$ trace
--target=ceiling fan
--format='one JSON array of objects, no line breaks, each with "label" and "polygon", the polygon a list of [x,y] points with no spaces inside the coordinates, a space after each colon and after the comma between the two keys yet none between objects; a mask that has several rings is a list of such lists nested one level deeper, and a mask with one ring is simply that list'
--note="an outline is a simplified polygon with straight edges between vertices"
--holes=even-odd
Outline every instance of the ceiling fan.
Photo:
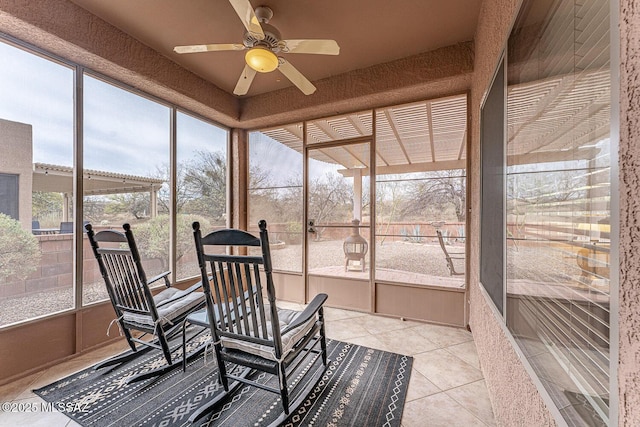
[{"label": "ceiling fan", "polygon": [[310,39],[283,40],[278,30],[268,23],[274,14],[268,6],[260,6],[253,10],[249,0],[229,0],[246,29],[242,43],[212,44],[177,46],[173,49],[178,54],[219,51],[240,51],[247,50],[245,57],[245,66],[233,92],[236,95],[246,95],[257,72],[266,73],[278,70],[306,95],[314,93],[316,88],[309,80],[284,58],[278,55],[282,53],[297,53],[331,55],[338,55],[340,48],[335,40]]}]

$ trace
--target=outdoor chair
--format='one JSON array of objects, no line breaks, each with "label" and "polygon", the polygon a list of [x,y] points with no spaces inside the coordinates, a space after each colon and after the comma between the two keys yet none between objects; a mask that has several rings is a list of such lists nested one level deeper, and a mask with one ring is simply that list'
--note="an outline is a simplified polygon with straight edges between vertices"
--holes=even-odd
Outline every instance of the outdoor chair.
[{"label": "outdoor chair", "polygon": [[440,230],[436,230],[439,242],[441,248],[444,253],[448,269],[449,269],[450,275],[463,275],[466,273],[456,271],[454,263],[454,260],[465,260],[465,256],[464,252],[449,252],[446,247],[442,233]]},{"label": "outdoor chair", "polygon": [[[323,305],[327,298],[327,294],[318,294],[302,312],[277,308],[266,221],[262,220],[259,224],[260,238],[241,230],[229,229],[214,231],[202,237],[199,222],[193,222],[194,235],[204,292],[207,303],[206,315],[196,314],[188,316],[187,322],[210,327],[219,373],[219,379],[226,391],[191,415],[190,421],[194,422],[208,413],[223,399],[231,394],[242,384],[248,384],[280,395],[283,412],[274,424],[283,421],[291,411],[299,406],[310,392],[326,369],[327,357]],[[274,385],[259,383],[247,378],[251,370],[265,372],[277,378]],[[220,254],[220,246],[246,250],[255,247],[261,248],[261,255],[244,255]],[[207,319],[217,319],[209,323]]]},{"label": "outdoor chair", "polygon": [[[123,363],[136,357],[140,354],[154,348],[161,350],[167,364],[143,373],[129,380],[129,383],[159,375],[175,367],[180,366],[181,360],[173,361],[168,340],[179,331],[185,316],[205,305],[204,293],[195,291],[202,286],[198,283],[185,290],[171,287],[167,271],[152,278],[147,279],[129,223],[123,225],[124,233],[111,230],[106,230],[95,233],[90,223],[85,228],[116,315],[117,322],[132,351],[107,360],[95,366],[96,369]],[[149,286],[163,279],[166,288],[154,296]],[[152,340],[142,339],[148,334],[154,335]],[[99,244],[106,244],[100,248]]]},{"label": "outdoor chair", "polygon": [[73,222],[61,222],[60,225],[59,230],[59,234],[68,234],[73,233]]}]

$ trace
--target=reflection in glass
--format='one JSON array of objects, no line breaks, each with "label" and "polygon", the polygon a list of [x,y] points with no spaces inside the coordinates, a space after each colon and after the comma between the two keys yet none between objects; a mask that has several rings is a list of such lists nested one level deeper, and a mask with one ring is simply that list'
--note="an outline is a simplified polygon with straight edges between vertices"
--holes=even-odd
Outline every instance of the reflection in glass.
[{"label": "reflection in glass", "polygon": [[282,132],[281,129],[252,132],[249,136],[249,187],[248,196],[249,218],[248,228],[251,232],[258,233],[258,222],[263,219],[267,221],[270,239],[272,263],[275,270],[294,272],[302,272],[302,239],[304,228],[302,222],[303,215],[302,154],[302,140],[297,136],[302,134],[300,123],[287,126],[288,131]]},{"label": "reflection in glass", "polygon": [[609,417],[609,320],[610,298],[609,268],[610,238],[610,143],[609,1],[589,0],[581,3],[558,1],[545,10],[523,6],[524,12],[509,39],[508,71],[507,220],[507,324],[539,378],[569,425],[607,425]]},{"label": "reflection in glass", "polygon": [[[121,231],[123,223],[130,223],[147,273],[151,277],[170,269],[169,260],[169,218],[163,208],[163,196],[169,193],[166,166],[169,160],[169,108],[141,96],[88,75],[84,75],[84,125],[83,129],[84,151],[84,192],[83,205],[84,221],[91,223],[95,231],[110,229]],[[83,300],[85,304],[108,298],[97,264],[85,238]]]},{"label": "reflection in glass", "polygon": [[3,65],[0,69],[0,183],[0,293],[0,327],[73,308],[75,304],[73,273],[74,269],[73,250],[73,219],[70,202],[73,197],[73,160],[74,128],[73,115],[74,71],[66,66],[0,41],[0,57]]},{"label": "reflection in glass", "polygon": [[[177,232],[176,247],[176,276],[178,280],[196,276],[200,273],[193,239],[193,221],[199,221],[204,234],[227,226],[227,151],[228,131],[212,124],[179,111],[177,117],[177,172],[176,195],[177,212],[176,221]],[[169,194],[167,193],[162,199],[168,206]],[[166,216],[170,213],[166,209]]]},{"label": "reflection in glass", "polygon": [[313,231],[308,234],[308,267],[311,274],[356,278],[369,278],[368,247],[371,237],[370,223],[369,144],[364,143],[337,146],[319,147],[309,151],[308,219],[314,221]]},{"label": "reflection in glass", "polygon": [[466,160],[467,96],[455,96],[390,107],[376,113],[376,240],[376,280],[460,288],[464,287],[466,228]]}]

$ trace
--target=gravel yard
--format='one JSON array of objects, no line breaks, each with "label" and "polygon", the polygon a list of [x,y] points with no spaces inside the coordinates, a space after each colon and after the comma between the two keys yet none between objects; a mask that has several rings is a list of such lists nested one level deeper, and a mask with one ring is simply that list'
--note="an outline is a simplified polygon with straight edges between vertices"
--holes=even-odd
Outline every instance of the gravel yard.
[{"label": "gravel yard", "polygon": [[[548,282],[568,282],[580,276],[580,270],[577,266],[575,258],[571,253],[521,245],[517,248],[510,248],[508,258],[509,263],[508,272],[509,279],[519,279]],[[437,242],[413,243],[396,241],[378,245],[376,249],[377,267],[381,268],[441,277],[449,277],[444,255]],[[73,291],[70,287],[30,295],[0,300],[0,326],[36,317],[71,308],[73,304]],[[309,251],[309,270],[332,266],[344,266],[344,255],[341,241],[330,241],[310,242]],[[301,271],[301,259],[302,245],[288,245],[283,248],[271,251],[274,268],[281,269],[286,266],[294,270]],[[107,296],[102,281],[85,286],[84,301],[97,301]],[[462,243],[456,243],[448,247],[450,253],[463,251]],[[456,270],[464,272],[464,267],[461,263],[456,265]],[[540,270],[547,272],[545,276],[540,276]]]}]

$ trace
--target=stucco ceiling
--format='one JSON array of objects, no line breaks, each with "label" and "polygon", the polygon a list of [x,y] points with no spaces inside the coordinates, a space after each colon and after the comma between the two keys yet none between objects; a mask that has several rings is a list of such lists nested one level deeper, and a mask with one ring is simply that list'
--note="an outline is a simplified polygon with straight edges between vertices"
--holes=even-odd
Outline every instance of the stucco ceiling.
[{"label": "stucco ceiling", "polygon": [[[252,0],[252,6],[268,5],[275,13],[270,23],[280,31],[284,39],[335,39],[340,47],[340,55],[334,56],[299,54],[288,54],[286,58],[312,82],[421,53],[473,39],[476,28],[481,0],[296,0]],[[180,45],[218,43],[240,43],[245,29],[228,0],[72,0],[73,2],[225,91],[231,94],[244,66],[244,51],[196,53],[179,55],[173,52],[173,46]],[[257,75],[246,97],[274,91],[293,85],[276,70],[271,73]]]}]

